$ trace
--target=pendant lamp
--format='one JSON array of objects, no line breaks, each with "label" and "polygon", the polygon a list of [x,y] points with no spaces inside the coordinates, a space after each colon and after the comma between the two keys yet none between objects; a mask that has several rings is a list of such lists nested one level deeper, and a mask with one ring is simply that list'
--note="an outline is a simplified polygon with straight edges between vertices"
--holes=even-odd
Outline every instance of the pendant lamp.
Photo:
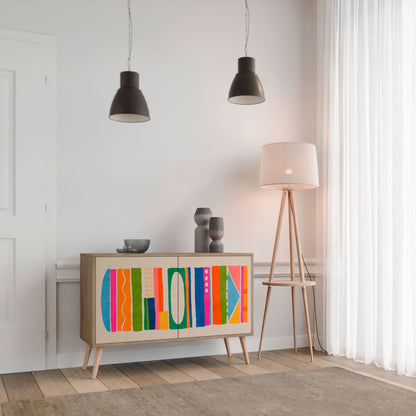
[{"label": "pendant lamp", "polygon": [[231,85],[229,93],[228,101],[235,104],[246,105],[256,104],[264,102],[265,100],[263,88],[259,78],[255,72],[255,59],[247,56],[247,49],[250,26],[250,12],[248,6],[247,0],[245,0],[246,19],[245,34],[246,34],[245,41],[245,57],[240,57],[238,60],[238,72],[235,76]]},{"label": "pendant lamp", "polygon": [[109,117],[112,120],[122,122],[135,123],[144,122],[150,120],[149,110],[146,101],[142,92],[139,88],[139,73],[130,70],[131,64],[132,40],[132,29],[131,0],[128,0],[129,37],[128,49],[129,51],[127,63],[128,71],[124,71],[120,73],[120,87],[117,91],[113,99],[110,110]]}]

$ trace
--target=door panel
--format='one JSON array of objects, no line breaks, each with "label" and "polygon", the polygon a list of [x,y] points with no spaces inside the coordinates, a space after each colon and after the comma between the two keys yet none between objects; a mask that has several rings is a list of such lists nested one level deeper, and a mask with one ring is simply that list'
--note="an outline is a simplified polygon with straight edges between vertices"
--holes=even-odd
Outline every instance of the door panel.
[{"label": "door panel", "polygon": [[45,367],[45,256],[46,234],[45,202],[46,196],[45,153],[45,117],[46,87],[45,83],[46,67],[46,53],[42,45],[35,42],[4,40],[0,39],[0,232],[0,331],[1,335],[0,350],[0,372],[9,372],[41,369]]},{"label": "door panel", "polygon": [[14,152],[15,144],[15,136],[14,132],[15,124],[15,107],[14,103],[15,95],[15,71],[4,69],[0,69],[0,112],[1,116],[0,131],[0,212],[14,216],[14,199],[15,195],[14,166],[14,162],[15,156]]},{"label": "door panel", "polygon": [[1,286],[0,295],[0,322],[4,323],[7,322],[13,322],[14,314],[14,288],[15,272],[14,268],[15,246],[15,238],[0,238],[0,288]]},{"label": "door panel", "polygon": [[178,293],[178,306],[182,324],[179,330],[179,338],[187,338],[194,337],[250,334],[252,330],[251,300],[252,296],[251,256],[240,256],[190,257],[180,256],[178,270],[184,277],[185,284],[181,287]]},{"label": "door panel", "polygon": [[177,296],[180,285],[180,277],[177,272],[177,257],[96,257],[96,276],[95,289],[96,303],[95,307],[96,333],[96,344],[149,341],[156,340],[176,339],[178,335],[177,326],[178,305]]}]

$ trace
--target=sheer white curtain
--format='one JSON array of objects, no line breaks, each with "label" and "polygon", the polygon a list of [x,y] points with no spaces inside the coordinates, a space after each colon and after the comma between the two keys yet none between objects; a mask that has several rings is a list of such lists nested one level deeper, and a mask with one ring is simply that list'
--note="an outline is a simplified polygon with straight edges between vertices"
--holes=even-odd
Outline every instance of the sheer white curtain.
[{"label": "sheer white curtain", "polygon": [[323,145],[327,157],[324,172],[326,182],[325,203],[327,221],[326,228],[326,344],[329,353],[346,356],[366,363],[373,362],[387,369],[396,369],[399,374],[416,375],[416,0],[321,0],[320,5],[324,11],[324,37],[325,43],[323,57],[324,124]]}]

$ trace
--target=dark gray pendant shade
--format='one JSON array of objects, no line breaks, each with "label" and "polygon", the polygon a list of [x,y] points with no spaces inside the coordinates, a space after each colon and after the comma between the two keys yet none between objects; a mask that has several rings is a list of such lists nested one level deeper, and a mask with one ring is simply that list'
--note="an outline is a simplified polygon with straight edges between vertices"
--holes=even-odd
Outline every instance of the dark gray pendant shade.
[{"label": "dark gray pendant shade", "polygon": [[134,123],[144,122],[150,120],[149,110],[146,101],[142,92],[139,88],[139,75],[137,72],[129,71],[120,72],[120,87],[116,93],[112,102],[110,110],[109,118],[116,121]]},{"label": "dark gray pendant shade", "polygon": [[235,104],[245,105],[256,104],[264,102],[265,100],[263,88],[259,78],[255,72],[255,59],[251,57],[242,57],[238,59],[238,72],[235,76],[229,91],[228,101]]}]

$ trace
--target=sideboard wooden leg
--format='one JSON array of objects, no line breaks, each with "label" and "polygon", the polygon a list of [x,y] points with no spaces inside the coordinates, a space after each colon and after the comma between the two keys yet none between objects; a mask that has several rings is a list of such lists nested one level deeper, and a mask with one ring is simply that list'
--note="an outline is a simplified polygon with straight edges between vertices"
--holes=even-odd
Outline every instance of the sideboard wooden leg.
[{"label": "sideboard wooden leg", "polygon": [[231,352],[229,343],[229,339],[226,337],[224,337],[224,341],[227,353],[227,356],[230,357],[231,357]]},{"label": "sideboard wooden leg", "polygon": [[97,375],[101,359],[103,352],[104,347],[97,347],[96,350],[95,356],[93,369],[92,374],[92,379],[95,379]]},{"label": "sideboard wooden leg", "polygon": [[246,337],[244,336],[240,336],[242,337],[239,337],[241,345],[243,352],[244,357],[246,364],[249,364],[249,357],[246,345]]},{"label": "sideboard wooden leg", "polygon": [[92,346],[88,344],[87,343],[86,347],[84,359],[83,365],[82,369],[85,370],[87,369],[88,363],[90,356],[92,348]]}]

